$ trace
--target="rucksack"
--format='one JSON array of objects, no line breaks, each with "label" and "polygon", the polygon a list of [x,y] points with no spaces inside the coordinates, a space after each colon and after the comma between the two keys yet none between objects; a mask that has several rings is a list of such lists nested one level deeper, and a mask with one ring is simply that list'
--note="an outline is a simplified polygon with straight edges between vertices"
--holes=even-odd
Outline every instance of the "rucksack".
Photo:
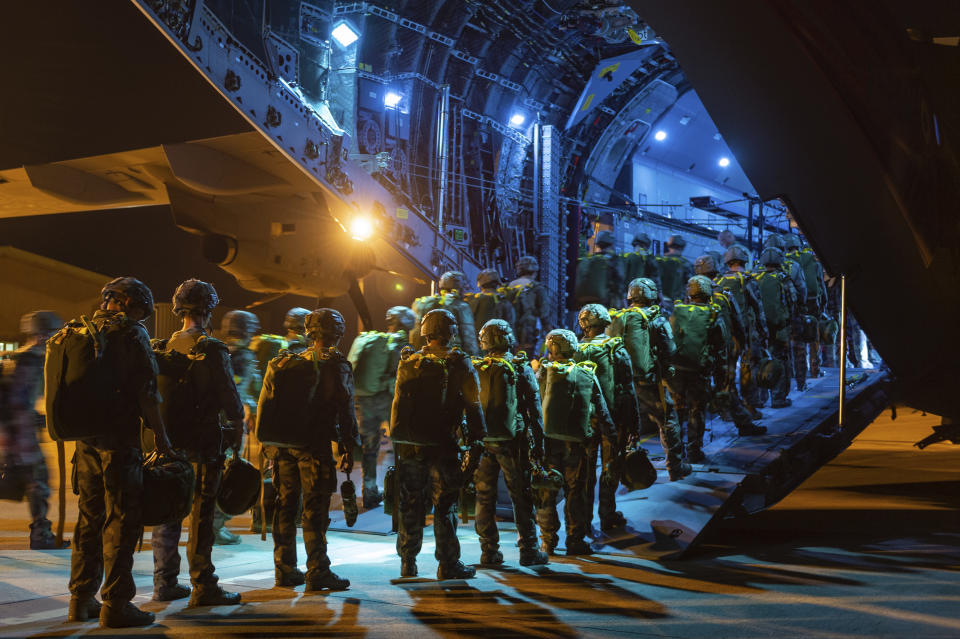
[{"label": "rucksack", "polygon": [[475,327],[479,330],[486,322],[492,319],[502,319],[512,324],[515,319],[515,313],[511,303],[498,291],[497,293],[483,292],[469,294],[464,297],[473,314]]},{"label": "rucksack", "polygon": [[678,256],[663,256],[658,258],[657,257],[660,267],[662,294],[667,297],[673,300],[681,300],[684,298],[687,281],[684,276],[691,272],[689,261],[682,257]]},{"label": "rucksack", "polygon": [[747,275],[741,271],[719,277],[715,282],[718,286],[728,293],[737,303],[742,312],[747,309],[745,288],[746,288]]},{"label": "rucksack", "polygon": [[313,350],[302,354],[284,353],[270,361],[267,367],[257,411],[256,435],[261,444],[288,447],[306,447],[316,442],[310,430],[312,404],[319,384],[319,362]]},{"label": "rucksack", "polygon": [[353,367],[355,387],[359,395],[374,395],[385,390],[388,386],[385,377],[388,373],[387,368],[389,360],[390,340],[391,334],[375,331],[367,331],[359,334],[354,340],[348,355],[348,359]]},{"label": "rucksack", "polygon": [[634,279],[638,278],[647,277],[650,270],[649,261],[655,259],[650,253],[645,250],[640,250],[623,255],[625,272],[625,281],[629,283]]},{"label": "rucksack", "polygon": [[773,271],[764,271],[757,274],[757,278],[765,315],[768,323],[773,329],[781,329],[789,323],[790,317],[790,308],[786,300],[785,285],[786,275],[781,272]]},{"label": "rucksack", "polygon": [[611,311],[611,318],[620,330],[619,334],[630,358],[635,377],[646,377],[653,369],[655,365],[655,359],[651,344],[649,319],[642,308],[635,307]]},{"label": "rucksack", "polygon": [[210,375],[205,366],[206,349],[222,343],[206,336],[201,336],[187,354],[174,350],[167,350],[168,339],[156,339],[151,342],[158,367],[157,388],[164,401],[158,406],[171,443],[174,447],[191,449],[195,447],[205,419],[209,419],[209,415],[204,414],[203,406],[210,384]]},{"label": "rucksack", "polygon": [[803,273],[806,286],[806,291],[807,299],[819,299],[821,295],[821,280],[819,264],[813,252],[809,249],[805,248],[801,250],[792,252],[790,256],[794,258],[799,265]]},{"label": "rucksack", "polygon": [[107,358],[108,335],[127,329],[137,323],[122,313],[106,316],[107,320],[99,326],[85,316],[67,323],[48,341],[44,368],[46,413],[46,423],[49,435],[54,441],[69,441],[109,434],[119,413],[117,398],[120,393],[120,381]]},{"label": "rucksack", "polygon": [[463,361],[466,355],[458,349],[454,349],[447,358],[406,349],[401,355],[396,382],[396,390],[391,419],[389,436],[396,442],[418,445],[447,445],[455,443],[455,435],[450,426],[453,421],[459,424],[459,416],[447,414],[449,410],[447,393],[450,383],[451,369]]},{"label": "rucksack", "polygon": [[421,347],[426,344],[426,339],[419,332],[421,319],[430,311],[436,309],[443,309],[452,313],[457,321],[458,334],[454,335],[450,343],[450,347],[460,347],[471,351],[476,343],[476,332],[472,314],[468,305],[452,292],[418,298],[414,303],[414,310],[417,314],[418,320],[416,325],[410,336],[410,342],[416,347]]},{"label": "rucksack", "polygon": [[502,357],[473,358],[474,366],[478,374],[480,393],[480,402],[483,410],[487,434],[484,441],[495,441],[514,440],[518,431],[517,408],[517,384],[519,375],[515,364]]},{"label": "rucksack", "polygon": [[574,357],[578,362],[591,361],[595,366],[594,374],[598,380],[609,410],[612,414],[615,400],[615,392],[614,359],[613,352],[622,345],[622,339],[618,337],[608,337],[598,342],[579,342],[578,350]]},{"label": "rucksack", "polygon": [[675,356],[673,361],[677,368],[705,372],[712,364],[711,351],[709,341],[709,333],[718,320],[720,309],[714,304],[688,304],[683,303],[675,305],[673,314],[670,319],[677,348]]},{"label": "rucksack", "polygon": [[606,303],[609,291],[609,272],[611,256],[601,253],[597,253],[580,258],[577,265],[574,297],[577,304],[581,306],[588,303]]},{"label": "rucksack", "polygon": [[258,363],[258,369],[262,375],[265,374],[269,362],[278,356],[282,350],[286,349],[288,345],[287,340],[282,336],[271,334],[262,334],[254,337],[251,341],[249,347],[255,353]]},{"label": "rucksack", "polygon": [[544,435],[550,438],[568,441],[584,442],[593,437],[594,433],[591,422],[592,410],[592,397],[595,381],[594,371],[596,367],[592,362],[543,362],[538,373],[544,420]]}]

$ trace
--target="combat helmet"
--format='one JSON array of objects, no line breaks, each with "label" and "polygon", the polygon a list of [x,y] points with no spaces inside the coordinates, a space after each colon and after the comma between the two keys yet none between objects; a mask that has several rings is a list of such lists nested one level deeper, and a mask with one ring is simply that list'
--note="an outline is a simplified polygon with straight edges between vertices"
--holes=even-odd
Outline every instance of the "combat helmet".
[{"label": "combat helmet", "polygon": [[717,262],[714,256],[709,254],[704,254],[697,258],[694,264],[694,271],[697,275],[701,275],[709,277],[714,276],[719,272]]},{"label": "combat helmet", "polygon": [[285,316],[283,326],[285,330],[300,334],[305,333],[305,323],[306,319],[310,314],[310,310],[300,307],[295,307],[288,310]]},{"label": "combat helmet", "polygon": [[515,347],[517,342],[514,334],[512,328],[509,323],[501,319],[491,319],[484,324],[479,332],[479,343],[480,347],[483,352],[496,351],[508,351]]},{"label": "combat helmet", "polygon": [[744,247],[737,244],[734,244],[727,249],[723,256],[723,260],[726,265],[729,265],[734,262],[738,261],[745,264],[749,261],[749,255]]},{"label": "combat helmet", "polygon": [[178,318],[190,314],[208,314],[218,305],[219,299],[216,290],[211,284],[197,279],[192,278],[183,282],[176,290],[173,297],[173,312]]},{"label": "combat helmet", "polygon": [[761,253],[758,259],[759,263],[764,266],[774,266],[779,267],[783,265],[784,259],[784,254],[782,250],[771,246],[764,249]]},{"label": "combat helmet", "polygon": [[594,242],[595,246],[601,248],[606,248],[614,245],[615,241],[615,236],[610,230],[601,230],[596,235]]},{"label": "combat helmet", "polygon": [[308,335],[312,335],[316,334],[326,337],[332,337],[338,339],[343,336],[345,329],[345,322],[341,313],[335,309],[325,308],[319,308],[310,313],[307,317],[305,323],[305,328]]},{"label": "combat helmet", "polygon": [[585,330],[587,327],[596,326],[605,327],[611,323],[611,319],[608,311],[603,305],[595,303],[586,304],[579,312],[578,317],[578,323],[581,329]]},{"label": "combat helmet", "polygon": [[466,279],[464,273],[457,271],[447,271],[441,275],[438,285],[439,290],[444,291],[450,291],[454,290],[461,291],[465,290]]},{"label": "combat helmet", "polygon": [[569,359],[576,352],[578,344],[578,339],[574,333],[565,329],[554,329],[549,332],[545,339],[545,346],[548,354],[552,356],[551,359]]},{"label": "combat helmet", "polygon": [[556,469],[548,466],[536,465],[531,472],[531,488],[537,492],[557,493],[564,487],[564,479],[562,473]]},{"label": "combat helmet", "polygon": [[643,248],[649,248],[651,244],[651,239],[648,234],[644,232],[640,232],[635,235],[632,240],[632,246],[639,246]]},{"label": "combat helmet", "polygon": [[657,302],[659,295],[655,281],[648,278],[636,278],[629,283],[627,295],[627,301],[630,303],[652,303]]},{"label": "combat helmet", "polygon": [[678,235],[672,235],[667,239],[666,246],[670,248],[684,249],[687,243],[686,242],[682,235],[676,234]]},{"label": "combat helmet", "polygon": [[455,316],[450,312],[444,309],[433,309],[426,314],[422,319],[420,329],[420,334],[428,340],[434,339],[438,339],[443,342],[449,341],[455,334],[457,330],[457,322]]},{"label": "combat helmet", "polygon": [[23,315],[20,320],[20,331],[25,334],[30,335],[50,335],[59,330],[63,325],[63,321],[55,312],[47,310],[38,310]]},{"label": "combat helmet", "polygon": [[107,301],[117,294],[123,295],[128,301],[127,306],[140,309],[143,313],[143,320],[152,315],[154,308],[154,299],[151,291],[146,285],[136,278],[132,277],[118,277],[106,284],[101,291],[101,296],[104,301],[104,308]]},{"label": "combat helmet", "polygon": [[802,246],[802,241],[799,236],[791,233],[785,233],[782,237],[785,252],[787,251],[799,250]]},{"label": "combat helmet", "polygon": [[538,261],[534,256],[528,255],[524,255],[517,260],[516,268],[518,275],[532,274],[536,274],[539,269]]},{"label": "combat helmet", "polygon": [[385,318],[387,324],[395,323],[401,330],[408,331],[412,329],[416,322],[416,315],[409,307],[403,306],[395,306],[390,308],[386,311]]},{"label": "combat helmet", "polygon": [[784,249],[784,243],[783,238],[781,235],[774,233],[770,233],[765,239],[763,244],[764,248],[773,247],[782,250]]},{"label": "combat helmet", "polygon": [[482,271],[478,274],[476,279],[478,287],[482,289],[487,287],[499,285],[502,281],[502,279],[497,271],[493,269],[487,269]]},{"label": "combat helmet", "polygon": [[259,321],[256,315],[250,312],[242,310],[233,310],[225,314],[221,323],[221,332],[228,337],[244,339],[256,334],[260,327]]},{"label": "combat helmet", "polygon": [[713,293],[713,285],[710,279],[703,275],[695,275],[687,282],[686,293],[689,298],[701,297],[709,299]]}]

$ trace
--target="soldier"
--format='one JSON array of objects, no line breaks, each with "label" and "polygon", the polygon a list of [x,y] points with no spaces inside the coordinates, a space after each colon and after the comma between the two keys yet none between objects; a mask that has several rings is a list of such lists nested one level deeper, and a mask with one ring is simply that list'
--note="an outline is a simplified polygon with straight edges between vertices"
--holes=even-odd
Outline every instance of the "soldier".
[{"label": "soldier", "polygon": [[[456,534],[457,523],[456,504],[464,479],[473,475],[480,460],[485,432],[482,409],[479,402],[478,376],[468,356],[450,344],[457,332],[456,317],[446,309],[433,309],[423,316],[418,329],[427,344],[417,352],[407,349],[401,354],[391,415],[390,433],[396,457],[399,492],[399,525],[397,548],[401,561],[401,577],[417,576],[416,558],[422,545],[426,497],[433,499],[435,554],[438,561],[437,578],[441,580],[471,578],[476,570],[460,562],[460,547]],[[457,430],[469,448],[461,461],[458,453]]]},{"label": "soldier", "polygon": [[502,319],[492,319],[482,326],[479,337],[484,356],[473,360],[480,382],[480,401],[483,408],[485,425],[484,452],[474,476],[476,491],[476,513],[475,528],[481,543],[481,565],[498,565],[503,563],[503,555],[499,549],[499,534],[495,520],[498,479],[501,469],[511,498],[520,549],[520,564],[524,566],[547,564],[548,556],[538,548],[531,483],[530,457],[541,461],[543,457],[543,422],[537,380],[524,354],[514,355],[511,351],[517,344],[510,325]]},{"label": "soldier", "polygon": [[310,348],[310,344],[306,335],[305,322],[311,311],[301,307],[294,307],[287,312],[284,321],[284,328],[286,331],[285,339],[286,341],[285,348],[293,353],[300,353]]},{"label": "soldier", "polygon": [[821,359],[823,367],[834,368],[838,367],[839,347],[838,337],[839,331],[840,303],[840,292],[839,277],[825,276],[825,289],[826,293],[824,310],[821,316],[820,326],[821,350]]},{"label": "soldier", "polygon": [[[244,411],[244,432],[243,457],[255,465],[259,465],[260,445],[255,436],[256,411],[262,384],[262,378],[256,355],[249,347],[252,338],[260,328],[258,317],[249,311],[236,310],[225,313],[221,325],[221,333],[225,336],[230,356],[230,365]],[[214,545],[235,545],[241,542],[241,538],[226,528],[226,523],[230,518],[218,508],[215,512],[214,523]],[[259,507],[255,507],[251,512],[255,527],[261,525],[260,519],[261,515]]]},{"label": "soldier", "polygon": [[463,273],[456,271],[448,271],[443,274],[439,281],[439,293],[435,295],[422,297],[415,300],[413,306],[417,319],[414,329],[410,333],[410,342],[417,348],[423,348],[425,342],[420,330],[420,324],[427,313],[431,310],[439,308],[447,310],[452,313],[457,321],[458,332],[453,337],[453,342],[450,346],[462,348],[469,355],[478,354],[477,338],[473,314],[470,308],[463,298],[466,286],[465,277]]},{"label": "soldier", "polygon": [[[786,233],[778,236],[771,235],[764,244],[768,247],[775,247],[783,253],[784,257],[781,267],[787,277],[786,283],[790,290],[788,297],[790,312],[790,325],[788,351],[788,358],[789,366],[784,370],[792,371],[798,390],[805,390],[806,371],[807,369],[805,347],[803,340],[803,302],[806,298],[806,283],[802,268],[794,259],[786,257],[788,238],[790,234]],[[802,354],[801,358],[795,356],[797,352]]]},{"label": "soldier", "polygon": [[[170,446],[158,408],[157,367],[142,321],[153,313],[153,294],[141,281],[131,277],[120,277],[106,284],[102,291],[103,303],[90,322],[106,337],[103,357],[115,373],[119,388],[111,400],[116,405],[115,420],[103,430],[112,434],[77,441],[74,461],[79,513],[73,540],[70,592],[69,621],[85,621],[99,614],[101,626],[113,628],[143,626],[153,623],[154,614],[139,610],[131,601],[136,593],[132,572],[134,550],[142,532],[141,519],[143,484],[140,438],[141,420],[154,432],[156,446],[161,453],[169,453]],[[102,607],[93,596],[101,584]]]},{"label": "soldier", "polygon": [[645,278],[653,280],[659,291],[660,283],[660,271],[656,257],[650,253],[651,240],[648,234],[641,232],[634,236],[632,243],[634,251],[623,255],[625,276],[625,282],[631,282],[638,278]]},{"label": "soldier", "polygon": [[631,307],[610,313],[612,321],[607,330],[608,335],[622,337],[633,367],[635,391],[641,415],[658,426],[662,446],[666,456],[666,465],[671,482],[691,474],[691,466],[683,460],[683,446],[682,433],[672,396],[664,381],[672,367],[670,363],[676,349],[670,324],[657,305],[659,293],[653,280],[646,278],[639,278],[631,281],[626,297]]},{"label": "soldier", "polygon": [[699,274],[689,279],[686,291],[689,303],[676,303],[670,321],[677,345],[677,351],[673,361],[677,372],[669,383],[674,391],[682,420],[687,421],[687,448],[688,460],[693,463],[700,463],[706,458],[702,450],[705,431],[705,415],[710,395],[710,378],[721,375],[726,360],[722,311],[717,305],[711,302],[713,287],[710,279]]},{"label": "soldier", "polygon": [[596,365],[595,374],[603,393],[605,402],[616,426],[618,438],[602,446],[597,435],[587,448],[588,477],[587,496],[591,517],[593,509],[593,494],[597,482],[596,475],[597,454],[601,451],[602,472],[599,481],[599,502],[598,509],[602,531],[608,532],[626,525],[626,520],[621,512],[616,510],[615,494],[621,478],[623,456],[631,440],[636,438],[639,432],[640,415],[633,383],[634,374],[629,354],[625,348],[621,337],[610,337],[604,333],[612,321],[607,309],[598,304],[588,304],[581,309],[578,315],[578,323],[583,333],[583,340],[579,343],[574,359],[579,362],[588,361]]},{"label": "soldier", "polygon": [[[168,428],[174,445],[185,452],[194,467],[197,483],[191,515],[187,552],[193,591],[177,582],[181,560],[178,548],[183,522],[175,522],[154,527],[152,538],[154,561],[154,601],[169,601],[190,596],[189,606],[227,605],[239,603],[241,594],[226,591],[219,585],[212,559],[216,500],[223,468],[224,448],[231,447],[238,451],[242,440],[244,411],[233,375],[228,347],[222,342],[208,336],[210,319],[219,299],[213,285],[191,278],[180,285],[173,296],[173,313],[183,321],[183,326],[167,340],[159,340],[154,347],[172,361],[180,355],[195,358],[189,379],[189,390],[173,387],[170,392],[189,392],[199,403],[187,413],[171,414],[171,410],[180,403],[171,396],[166,396]],[[220,423],[221,410],[229,422],[229,431],[222,431]]]},{"label": "soldier", "polygon": [[383,496],[377,485],[377,465],[380,448],[382,424],[390,421],[390,412],[401,349],[408,345],[409,331],[415,326],[416,318],[412,310],[404,306],[396,306],[386,310],[387,333],[372,331],[362,333],[354,340],[347,358],[352,363],[356,388],[356,414],[358,419],[362,448],[361,464],[363,480],[362,492],[364,509],[374,508],[382,502]]},{"label": "soldier", "polygon": [[577,304],[581,306],[590,303],[599,303],[608,307],[620,305],[623,288],[623,267],[621,257],[616,254],[614,233],[603,229],[597,233],[594,244],[596,253],[582,257],[578,262],[574,297]]},{"label": "soldier", "polygon": [[765,345],[768,338],[768,328],[758,285],[754,275],[744,270],[750,257],[745,248],[735,244],[728,249],[723,257],[728,269],[728,274],[716,278],[715,283],[729,294],[738,304],[743,315],[746,339],[745,343],[735,345],[737,350],[730,360],[735,364],[738,357],[740,362],[740,387],[746,410],[753,419],[761,419],[762,415],[756,407],[762,404],[756,380]]},{"label": "soldier", "polygon": [[[804,245],[798,235],[787,234],[785,240],[786,248],[785,259],[789,259],[798,264],[803,275],[806,289],[806,297],[801,302],[801,311],[812,318],[814,322],[818,322],[826,306],[826,285],[824,280],[823,269],[812,250]],[[820,351],[819,330],[810,330],[809,335],[805,335],[800,339],[794,341],[794,359],[802,364],[807,363],[807,352],[809,348],[809,369],[811,377],[820,377]],[[806,366],[801,366],[805,373]]]},{"label": "soldier", "polygon": [[488,269],[480,272],[477,276],[477,285],[481,292],[468,294],[464,296],[473,314],[475,326],[481,327],[492,319],[502,319],[512,326],[516,320],[516,313],[512,303],[509,298],[507,289],[501,287],[504,283],[498,272],[492,269]]},{"label": "soldier", "polygon": [[[773,358],[779,360],[783,366],[784,373],[776,388],[771,391],[772,397],[771,406],[775,408],[787,408],[793,403],[787,396],[789,389],[789,345],[791,309],[793,305],[793,288],[788,281],[788,277],[783,269],[783,252],[778,248],[771,246],[762,251],[758,261],[764,270],[758,273],[756,277],[758,282],[768,327],[770,353]],[[766,391],[761,389],[759,408],[765,401]]]},{"label": "soldier", "polygon": [[0,461],[0,465],[5,465],[8,477],[14,477],[24,485],[30,516],[30,549],[35,550],[47,550],[57,548],[55,537],[51,530],[51,522],[46,518],[50,493],[48,472],[37,436],[39,414],[35,410],[36,401],[43,395],[44,371],[44,358],[47,339],[62,327],[63,321],[53,311],[36,311],[23,315],[20,321],[20,329],[27,337],[26,343],[7,360],[0,361]]},{"label": "soldier", "polygon": [[[359,445],[358,430],[354,407],[354,381],[350,363],[336,348],[345,330],[345,320],[337,310],[322,307],[309,314],[304,325],[312,348],[299,355],[316,362],[318,389],[309,410],[313,422],[308,430],[315,435],[315,443],[304,447],[265,446],[265,454],[273,461],[276,501],[272,531],[274,543],[275,578],[277,587],[294,587],[305,583],[305,592],[325,590],[337,591],[347,589],[351,583],[330,571],[331,562],[327,554],[326,535],[330,520],[329,515],[331,496],[337,486],[336,470],[349,473],[353,465],[353,448]],[[303,505],[302,522],[307,561],[306,575],[297,568],[296,519],[301,497]],[[333,440],[338,444],[339,462],[335,465],[331,450]],[[278,376],[274,383],[282,383]]]},{"label": "soldier", "polygon": [[[718,400],[723,410],[728,413],[738,430],[739,436],[752,436],[764,434],[767,428],[752,423],[750,414],[746,409],[736,387],[736,370],[737,360],[746,342],[746,327],[740,305],[732,294],[718,284],[714,286],[711,301],[720,308],[723,322],[726,358],[719,378],[715,379]],[[706,254],[697,258],[694,267],[697,274],[708,278],[714,283],[718,282],[719,270],[716,259],[712,255]]]},{"label": "soldier", "polygon": [[[537,372],[543,408],[546,463],[563,474],[565,495],[566,551],[567,556],[592,554],[592,549],[585,539],[590,530],[592,512],[587,496],[590,470],[587,449],[598,431],[607,446],[612,446],[617,437],[616,428],[607,409],[602,390],[593,371],[595,367],[591,362],[578,363],[571,360],[577,352],[577,337],[566,329],[554,329],[545,338],[548,361],[540,365]],[[550,555],[554,554],[558,541],[559,519],[556,508],[557,493],[549,493],[537,509],[537,522],[541,530],[541,550]]]},{"label": "soldier", "polygon": [[666,246],[667,250],[663,256],[657,258],[661,276],[661,291],[663,298],[663,305],[666,310],[672,309],[674,303],[683,300],[688,280],[694,275],[693,268],[688,259],[683,256],[683,251],[686,245],[685,239],[680,235],[673,235],[668,238]]},{"label": "soldier", "polygon": [[507,293],[514,306],[516,318],[515,332],[518,342],[518,349],[533,357],[537,357],[542,335],[552,329],[546,288],[536,279],[539,268],[537,260],[532,255],[521,256],[516,264],[517,278],[507,286]]}]

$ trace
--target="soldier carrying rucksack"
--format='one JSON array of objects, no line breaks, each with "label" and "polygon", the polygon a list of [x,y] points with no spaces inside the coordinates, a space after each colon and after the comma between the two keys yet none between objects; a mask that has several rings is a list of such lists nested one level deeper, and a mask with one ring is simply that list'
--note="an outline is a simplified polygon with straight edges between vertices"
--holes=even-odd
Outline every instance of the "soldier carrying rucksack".
[{"label": "soldier carrying rucksack", "polygon": [[607,330],[608,335],[622,337],[633,367],[635,392],[641,414],[658,426],[661,444],[666,456],[666,465],[671,482],[679,480],[691,473],[691,466],[683,460],[683,443],[682,432],[673,398],[666,382],[672,368],[671,361],[676,351],[672,330],[669,322],[657,304],[660,296],[653,279],[639,278],[632,281],[627,291],[628,308],[612,312],[610,325]]},{"label": "soldier carrying rucksack", "polygon": [[[573,358],[577,352],[578,340],[572,332],[564,329],[555,329],[545,337],[548,362],[542,362],[537,372],[544,417],[544,455],[546,464],[562,474],[565,497],[564,515],[566,528],[566,554],[570,556],[592,554],[593,550],[586,538],[589,533],[592,516],[587,497],[590,467],[587,461],[588,447],[595,437],[601,437],[605,445],[612,447],[617,438],[616,426],[610,416],[601,387],[594,373],[596,366],[591,362],[574,362]],[[558,494],[551,491],[545,495],[537,509],[537,522],[541,530],[541,550],[552,556],[557,546],[560,524],[556,506]]]},{"label": "soldier carrying rucksack", "polygon": [[[243,409],[234,379],[227,345],[208,334],[211,317],[219,299],[213,285],[191,278],[180,285],[173,296],[173,313],[183,321],[183,327],[168,339],[155,341],[154,346],[160,368],[160,388],[164,401],[161,406],[173,446],[183,451],[194,466],[197,487],[191,516],[187,552],[192,590],[177,583],[181,560],[178,549],[183,523],[178,521],[154,527],[152,538],[154,561],[154,600],[169,601],[190,596],[190,606],[228,605],[239,603],[241,594],[226,591],[219,585],[212,558],[216,501],[222,475],[225,449],[232,448],[238,455],[243,433]],[[223,429],[220,422],[221,410],[228,421],[228,427]]]},{"label": "soldier carrying rucksack", "polygon": [[[103,304],[93,317],[70,321],[48,341],[44,374],[47,427],[53,440],[77,440],[74,464],[79,514],[73,539],[69,621],[86,621],[99,615],[101,627],[128,627],[148,625],[154,621],[153,613],[142,611],[130,602],[137,593],[132,574],[134,549],[141,534],[143,481],[142,477],[141,422],[153,431],[158,452],[169,453],[170,446],[158,408],[157,367],[142,320],[153,312],[153,295],[143,283],[132,277],[119,277],[106,284],[102,291]],[[102,581],[102,607],[94,596]]]},{"label": "soldier carrying rucksack", "polygon": [[[345,590],[351,583],[331,571],[326,538],[331,497],[337,486],[337,470],[350,474],[353,464],[353,449],[359,445],[358,429],[354,409],[354,379],[350,362],[336,348],[345,330],[345,321],[338,311],[326,307],[311,312],[304,323],[312,348],[298,354],[287,351],[271,361],[265,377],[258,410],[257,436],[263,442],[265,455],[273,461],[273,474],[276,499],[272,532],[274,544],[275,582],[278,587],[292,587],[304,584],[307,592],[325,590]],[[307,569],[306,575],[297,568],[296,516],[301,497],[303,505],[302,519]],[[340,460],[335,463],[331,450],[331,442],[336,442]]]},{"label": "soldier carrying rucksack", "polygon": [[[776,386],[771,391],[771,407],[776,408],[789,407],[792,402],[788,397],[790,377],[789,372],[790,355],[789,350],[791,327],[791,309],[793,305],[793,288],[788,281],[788,277],[783,270],[783,253],[780,249],[771,246],[763,250],[757,260],[763,269],[756,276],[768,326],[770,355],[781,363],[784,372]],[[762,407],[765,402],[768,390],[761,388],[758,407]]]},{"label": "soldier carrying rucksack", "polygon": [[689,302],[675,304],[670,320],[677,348],[673,361],[675,374],[669,383],[677,402],[680,421],[687,424],[687,455],[690,463],[699,463],[706,459],[702,449],[705,430],[705,418],[710,395],[710,379],[722,374],[726,359],[723,321],[720,308],[711,302],[713,286],[709,278],[697,274],[689,280],[686,291]]},{"label": "soldier carrying rucksack", "polygon": [[620,306],[623,287],[623,269],[622,258],[616,254],[614,233],[605,229],[597,233],[594,244],[597,252],[580,258],[577,264],[574,297],[575,303],[580,306],[591,303],[598,303],[608,307]]},{"label": "soldier carrying rucksack", "polygon": [[538,549],[531,481],[531,458],[543,460],[543,422],[537,380],[524,354],[515,355],[510,351],[517,345],[512,329],[505,320],[493,319],[483,325],[479,337],[484,357],[472,360],[480,382],[480,401],[484,411],[486,430],[483,455],[473,478],[476,489],[476,513],[475,526],[482,548],[481,565],[498,565],[503,563],[503,556],[499,549],[499,534],[496,522],[496,509],[498,478],[502,469],[512,503],[520,550],[519,563],[524,566],[546,564],[549,557]]},{"label": "soldier carrying rucksack", "polygon": [[683,251],[686,245],[685,239],[680,235],[674,235],[669,237],[666,243],[666,252],[661,256],[657,258],[661,277],[661,291],[664,309],[669,312],[672,308],[674,303],[682,302],[689,279],[694,275],[692,264],[683,255]]},{"label": "soldier carrying rucksack", "polygon": [[827,302],[827,292],[822,266],[813,251],[803,243],[799,236],[790,234],[785,238],[786,248],[785,259],[790,259],[798,264],[803,275],[806,288],[806,298],[800,302],[804,315],[804,324],[800,339],[795,341],[793,354],[796,360],[804,364],[809,349],[809,371],[811,377],[820,377],[820,336],[819,323]]},{"label": "soldier carrying rucksack", "polygon": [[[401,577],[417,577],[416,558],[422,546],[426,498],[433,501],[435,552],[438,563],[437,578],[441,580],[469,578],[475,576],[475,569],[460,562],[460,546],[456,536],[457,520],[456,505],[460,490],[466,479],[472,477],[482,454],[485,431],[483,413],[479,400],[478,377],[469,357],[460,350],[449,346],[457,332],[456,317],[446,309],[433,309],[422,317],[419,330],[426,345],[417,352],[405,348],[398,370],[391,414],[390,433],[397,462],[399,526],[396,550],[401,559]],[[467,449],[461,460],[457,436],[465,443]]]},{"label": "soldier carrying rucksack", "polygon": [[518,344],[518,350],[526,353],[529,357],[534,358],[538,356],[541,340],[541,336],[553,328],[550,318],[550,311],[546,287],[536,279],[539,269],[539,265],[535,257],[527,254],[519,258],[516,264],[517,277],[507,286],[506,293],[515,308],[516,321],[514,325],[514,331]]},{"label": "soldier carrying rucksack", "polygon": [[383,501],[383,496],[377,485],[377,465],[380,447],[382,425],[389,422],[397,369],[402,348],[408,345],[409,331],[414,327],[416,318],[412,310],[404,306],[394,306],[386,311],[386,332],[368,331],[360,333],[355,339],[347,357],[353,367],[355,384],[356,410],[362,446],[361,466],[363,479],[362,495],[364,509],[374,508]]},{"label": "soldier carrying rucksack", "polygon": [[[780,267],[786,276],[784,282],[787,288],[787,299],[790,316],[789,325],[788,359],[787,378],[792,374],[798,390],[805,390],[806,370],[806,348],[803,338],[803,334],[805,319],[806,280],[802,269],[799,263],[786,255],[790,234],[777,235],[772,233],[765,241],[765,247],[774,247],[780,250],[783,256]],[[789,389],[789,378],[787,384]]]},{"label": "soldier carrying rucksack", "polygon": [[626,525],[626,520],[621,512],[616,510],[616,490],[621,480],[622,460],[629,443],[639,435],[640,415],[633,383],[634,373],[630,357],[620,336],[606,336],[605,331],[612,321],[607,309],[598,304],[587,304],[578,313],[578,322],[584,338],[579,342],[574,359],[579,362],[591,362],[596,366],[595,374],[602,390],[607,407],[616,426],[617,436],[615,441],[601,441],[599,435],[590,443],[587,450],[589,471],[587,493],[589,509],[592,517],[594,488],[597,482],[596,471],[598,452],[601,460],[601,472],[599,480],[598,512],[602,531],[608,532]]},{"label": "soldier carrying rucksack", "polygon": [[467,294],[465,298],[473,314],[475,327],[481,327],[493,319],[502,319],[512,326],[516,320],[516,313],[510,298],[510,291],[501,287],[504,283],[498,272],[493,269],[487,269],[478,273],[476,281],[480,292]]},{"label": "soldier carrying rucksack", "polygon": [[647,233],[641,232],[634,236],[632,242],[633,252],[627,253],[623,255],[625,282],[629,283],[639,278],[646,278],[652,280],[659,290],[661,283],[660,268],[656,257],[650,251],[651,239]]},{"label": "soldier carrying rucksack", "polygon": [[452,347],[460,348],[470,355],[478,354],[477,337],[473,313],[464,299],[466,283],[464,274],[458,271],[448,271],[441,276],[438,283],[439,293],[418,298],[414,302],[412,308],[417,318],[415,326],[410,332],[410,343],[416,348],[422,348],[426,343],[420,331],[421,322],[427,313],[435,309],[444,309],[451,313],[456,319],[457,334],[453,336]]}]

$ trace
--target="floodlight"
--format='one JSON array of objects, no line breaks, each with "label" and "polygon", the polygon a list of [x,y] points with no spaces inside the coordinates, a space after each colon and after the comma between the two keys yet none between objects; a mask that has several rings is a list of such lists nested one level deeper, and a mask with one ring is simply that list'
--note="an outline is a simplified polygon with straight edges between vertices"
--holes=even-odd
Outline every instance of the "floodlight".
[{"label": "floodlight", "polygon": [[336,25],[331,32],[331,36],[343,47],[348,47],[359,39],[359,33],[345,21],[343,21]]},{"label": "floodlight", "polygon": [[512,126],[517,127],[521,126],[525,122],[526,118],[522,113],[515,113],[510,117],[509,121]]},{"label": "floodlight", "polygon": [[392,91],[388,91],[384,97],[384,103],[386,107],[391,108],[396,108],[403,98],[404,97],[400,94]]},{"label": "floodlight", "polygon": [[725,168],[730,165],[730,159],[726,157],[723,157],[719,159],[718,163],[720,167]]},{"label": "floodlight", "polygon": [[365,241],[373,235],[374,229],[372,221],[367,216],[357,216],[351,221],[350,232],[353,239],[359,241]]},{"label": "floodlight", "polygon": [[658,130],[655,134],[654,136],[655,140],[660,141],[662,141],[666,139],[667,135],[666,131],[662,130]]}]

